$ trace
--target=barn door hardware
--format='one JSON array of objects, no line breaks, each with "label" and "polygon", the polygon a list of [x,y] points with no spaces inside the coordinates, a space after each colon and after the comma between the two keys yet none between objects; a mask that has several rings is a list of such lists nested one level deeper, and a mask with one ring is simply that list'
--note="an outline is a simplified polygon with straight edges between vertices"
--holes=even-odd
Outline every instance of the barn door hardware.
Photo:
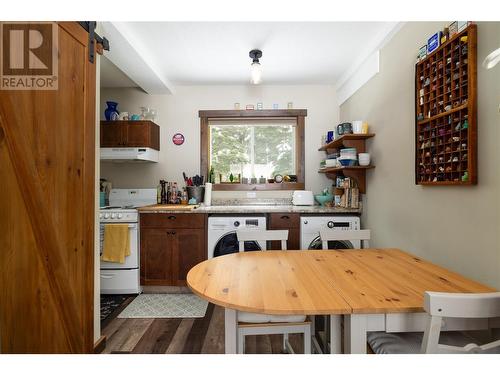
[{"label": "barn door hardware", "polygon": [[109,41],[104,37],[99,36],[95,31],[96,25],[96,21],[82,21],[78,23],[89,33],[89,61],[94,64],[95,58],[95,54],[96,48],[94,48],[97,41],[99,50],[100,48],[101,45],[103,50],[109,51]]}]

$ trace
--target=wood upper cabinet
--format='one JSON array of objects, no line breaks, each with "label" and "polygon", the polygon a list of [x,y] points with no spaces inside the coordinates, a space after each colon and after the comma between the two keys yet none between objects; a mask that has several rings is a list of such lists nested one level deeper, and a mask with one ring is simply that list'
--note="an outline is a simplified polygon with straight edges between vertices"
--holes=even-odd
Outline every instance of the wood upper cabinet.
[{"label": "wood upper cabinet", "polygon": [[140,215],[141,261],[141,285],[162,285],[185,286],[187,273],[195,265],[207,259],[206,242],[206,214],[168,214],[144,213]]},{"label": "wood upper cabinet", "polygon": [[160,151],[159,140],[159,126],[151,121],[101,121],[100,138],[101,147],[149,147]]},{"label": "wood upper cabinet", "polygon": [[[300,249],[300,215],[295,213],[274,213],[269,215],[269,222],[268,226],[270,230],[281,230],[285,229],[289,231],[289,234],[287,244],[287,248],[291,250],[296,250]],[[281,249],[280,241],[271,241],[270,249],[277,250]]]}]

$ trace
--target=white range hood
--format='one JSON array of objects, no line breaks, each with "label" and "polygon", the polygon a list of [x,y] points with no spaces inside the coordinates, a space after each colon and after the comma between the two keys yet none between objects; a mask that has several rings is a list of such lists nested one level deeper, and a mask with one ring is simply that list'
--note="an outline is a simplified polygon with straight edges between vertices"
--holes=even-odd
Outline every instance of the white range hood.
[{"label": "white range hood", "polygon": [[100,161],[117,162],[159,162],[159,151],[148,147],[140,147],[136,148],[132,147],[126,147],[122,148],[100,148]]}]

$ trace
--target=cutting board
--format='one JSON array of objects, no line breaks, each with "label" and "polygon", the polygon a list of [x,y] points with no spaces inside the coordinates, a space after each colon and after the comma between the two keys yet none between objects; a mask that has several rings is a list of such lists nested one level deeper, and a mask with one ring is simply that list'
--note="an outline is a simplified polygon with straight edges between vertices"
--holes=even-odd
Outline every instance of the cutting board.
[{"label": "cutting board", "polygon": [[190,211],[192,210],[199,207],[199,205],[184,205],[176,204],[160,205],[156,204],[156,205],[145,206],[138,209],[141,211],[149,211],[168,210]]}]

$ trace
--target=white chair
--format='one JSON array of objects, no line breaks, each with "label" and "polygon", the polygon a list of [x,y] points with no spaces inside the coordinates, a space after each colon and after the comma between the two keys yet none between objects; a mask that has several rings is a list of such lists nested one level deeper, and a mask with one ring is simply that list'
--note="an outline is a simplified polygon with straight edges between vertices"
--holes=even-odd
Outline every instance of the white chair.
[{"label": "white chair", "polygon": [[328,249],[328,241],[346,241],[361,240],[361,248],[365,248],[369,247],[369,241],[371,237],[371,230],[347,230],[325,229],[321,229],[320,232],[320,236],[322,243],[322,249]]},{"label": "white chair", "polygon": [[477,331],[472,332],[464,331],[441,332],[443,318],[482,319],[500,318],[500,293],[456,293],[424,292],[424,309],[429,315],[424,334],[415,332],[394,334],[382,332],[371,332],[367,334],[369,344],[375,354],[415,354],[419,353],[432,354],[439,354],[500,353],[500,341],[498,335],[491,335],[491,331],[480,337]]},{"label": "white chair", "polygon": [[[369,246],[369,241],[371,237],[371,230],[342,230],[326,228],[320,230],[320,238],[322,242],[322,249],[328,249],[328,241],[352,241],[357,240],[361,241],[361,248],[365,248]],[[335,319],[330,320],[331,324],[330,328],[332,332],[336,342],[332,343],[326,343],[326,346],[330,345],[330,352],[340,352],[341,340],[341,318],[340,316]],[[313,324],[312,329],[313,334],[312,341],[315,352],[322,353],[321,347],[316,338],[315,324]],[[328,317],[324,316],[324,320],[323,324],[325,328],[325,332],[328,322]],[[326,331],[324,337],[326,342],[327,340]]]},{"label": "white chair", "polygon": [[[238,353],[244,353],[245,337],[249,335],[283,334],[283,349],[291,353],[295,353],[288,340],[288,334],[293,333],[302,333],[304,338],[304,354],[311,354],[311,323],[306,320],[306,315],[277,315],[261,314],[245,312],[237,312],[238,324]],[[287,250],[288,230],[240,230],[236,232],[239,243],[240,252],[244,250],[244,241],[260,241],[266,243],[266,247],[262,250],[267,250],[267,241],[281,241],[282,250]]]}]

